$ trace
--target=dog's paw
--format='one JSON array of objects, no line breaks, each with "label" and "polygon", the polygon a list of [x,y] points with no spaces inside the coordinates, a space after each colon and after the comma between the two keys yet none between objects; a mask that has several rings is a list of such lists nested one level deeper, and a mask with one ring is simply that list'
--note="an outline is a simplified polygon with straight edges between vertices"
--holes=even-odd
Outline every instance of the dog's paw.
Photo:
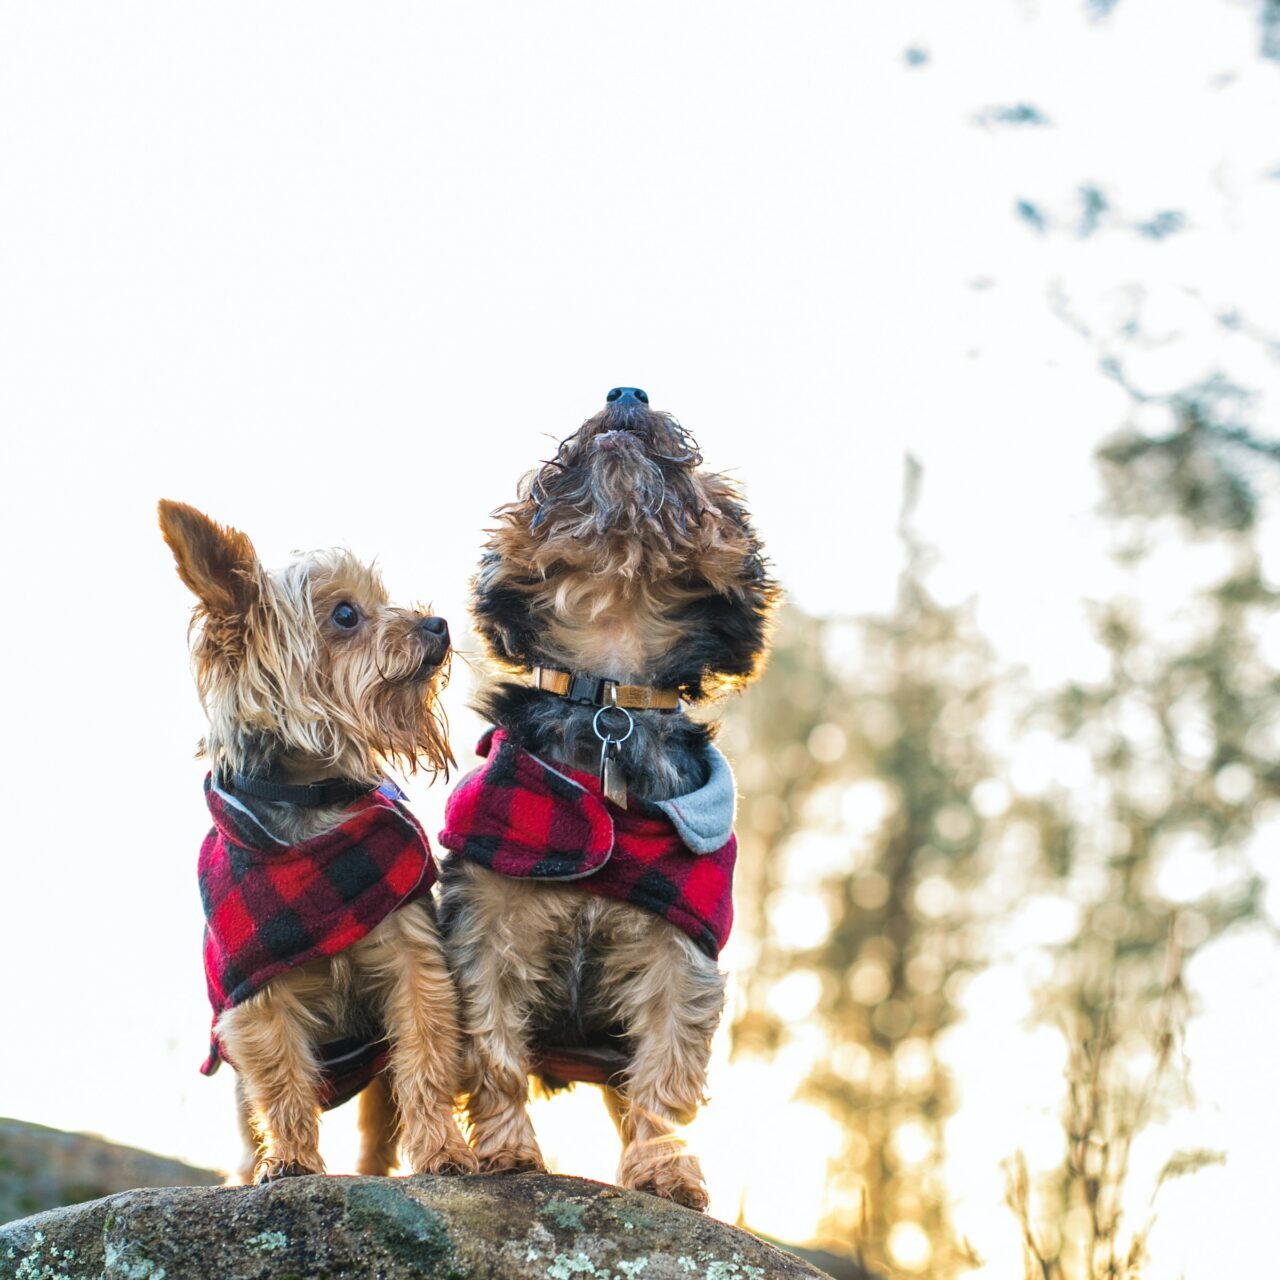
[{"label": "dog's paw", "polygon": [[536,1147],[510,1150],[501,1150],[479,1155],[478,1160],[478,1171],[485,1173],[548,1172],[540,1151]]},{"label": "dog's paw", "polygon": [[284,1178],[315,1175],[324,1173],[323,1167],[310,1167],[298,1161],[290,1161],[272,1157],[265,1157],[258,1163],[253,1180],[255,1185],[264,1185]]},{"label": "dog's paw", "polygon": [[416,1174],[455,1175],[476,1173],[480,1171],[480,1162],[470,1147],[459,1139],[429,1152],[405,1153],[405,1159],[410,1169]]},{"label": "dog's paw", "polygon": [[424,1171],[444,1175],[462,1175],[478,1173],[480,1169],[479,1160],[470,1148],[464,1145],[457,1149],[442,1154],[438,1162]]},{"label": "dog's paw", "polygon": [[700,1180],[676,1179],[668,1180],[658,1179],[652,1188],[640,1188],[655,1195],[672,1201],[700,1213],[705,1213],[709,1205],[709,1197],[705,1187]]},{"label": "dog's paw", "polygon": [[619,1185],[675,1202],[698,1212],[706,1212],[709,1200],[699,1163],[696,1158],[688,1155],[675,1155],[656,1160],[638,1160],[624,1164],[619,1176]]}]

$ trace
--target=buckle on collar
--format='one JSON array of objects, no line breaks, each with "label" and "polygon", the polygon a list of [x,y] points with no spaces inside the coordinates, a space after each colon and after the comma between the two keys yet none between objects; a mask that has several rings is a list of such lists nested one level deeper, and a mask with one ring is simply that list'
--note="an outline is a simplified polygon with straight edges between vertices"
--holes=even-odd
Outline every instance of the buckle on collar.
[{"label": "buckle on collar", "polygon": [[571,701],[591,705],[608,705],[610,701],[607,695],[607,690],[612,687],[616,699],[616,682],[582,673],[576,672],[571,675],[569,688],[565,696]]},{"label": "buckle on collar", "polygon": [[610,678],[538,665],[532,668],[532,687],[579,705],[598,707],[616,707],[635,710],[652,710],[667,713],[678,712],[681,708],[680,690],[676,688],[660,688],[643,685],[630,685]]}]

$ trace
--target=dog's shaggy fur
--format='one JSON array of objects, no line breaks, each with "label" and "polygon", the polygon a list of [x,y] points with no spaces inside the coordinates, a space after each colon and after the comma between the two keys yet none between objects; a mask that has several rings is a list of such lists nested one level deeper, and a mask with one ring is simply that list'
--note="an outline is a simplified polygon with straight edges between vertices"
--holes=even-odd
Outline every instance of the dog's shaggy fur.
[{"label": "dog's shaggy fur", "polygon": [[[212,768],[303,784],[338,775],[375,787],[389,764],[443,770],[452,762],[436,695],[448,676],[448,634],[425,629],[422,612],[390,606],[377,572],[341,550],[312,553],[271,574],[262,567],[248,538],[184,504],[161,502],[160,524],[184,582],[197,597],[192,646],[196,682],[210,723],[203,747]],[[477,1164],[456,1126],[452,1108],[459,1081],[460,1042],[454,990],[446,967],[429,898],[402,907],[348,951],[289,970],[220,1016],[216,1033],[237,1071],[237,1096],[246,1151],[239,1177],[244,1181],[320,1171],[317,1043],[385,1028],[391,1043],[390,1066],[360,1097],[361,1173],[387,1174],[398,1153],[413,1171],[471,1170]],[[239,797],[269,831],[291,845],[320,835],[342,820],[344,804],[310,808]]]},{"label": "dog's shaggy fur", "polygon": [[[543,665],[634,684],[679,688],[689,704],[746,683],[760,670],[777,593],[740,494],[726,477],[703,470],[697,444],[673,418],[644,406],[608,405],[560,445],[555,457],[523,479],[516,501],[499,509],[473,589],[474,621],[492,657],[510,674]],[[484,1170],[539,1168],[543,1162],[526,1112],[527,1078],[537,1042],[589,1044],[613,1037],[630,1056],[623,1084],[605,1094],[624,1142],[618,1181],[700,1208],[707,1206],[699,1165],[674,1136],[674,1126],[691,1118],[703,1097],[710,1040],[722,1011],[724,980],[716,965],[690,938],[654,914],[625,903],[600,899],[574,887],[511,880],[454,857],[446,862],[443,878],[444,925],[473,1038],[469,1107],[473,1144]],[[545,759],[595,771],[601,744],[591,727],[594,711],[504,677],[483,690],[478,708],[520,745]],[[707,782],[710,727],[680,714],[636,710],[634,730],[619,758],[633,796],[656,801],[692,791]]]}]

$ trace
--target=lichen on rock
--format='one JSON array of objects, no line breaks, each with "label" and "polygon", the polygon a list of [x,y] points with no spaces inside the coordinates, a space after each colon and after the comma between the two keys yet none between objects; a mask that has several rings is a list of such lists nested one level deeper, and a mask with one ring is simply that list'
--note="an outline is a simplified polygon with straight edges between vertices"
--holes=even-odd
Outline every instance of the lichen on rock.
[{"label": "lichen on rock", "polygon": [[255,1188],[160,1188],[135,1191],[51,1211],[0,1227],[0,1275],[6,1280],[434,1280],[784,1280],[823,1274],[743,1231],[653,1197],[578,1179],[530,1174],[510,1176],[380,1178],[304,1177]]}]

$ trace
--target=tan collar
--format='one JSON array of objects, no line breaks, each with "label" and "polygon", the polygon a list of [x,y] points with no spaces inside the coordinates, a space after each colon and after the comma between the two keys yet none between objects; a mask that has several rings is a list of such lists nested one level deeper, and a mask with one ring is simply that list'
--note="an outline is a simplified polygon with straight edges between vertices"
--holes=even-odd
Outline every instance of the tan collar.
[{"label": "tan collar", "polygon": [[677,711],[680,707],[680,690],[622,683],[605,678],[582,673],[572,673],[550,667],[534,666],[531,675],[531,684],[537,689],[567,698],[571,701],[596,706],[616,706],[633,710]]}]

